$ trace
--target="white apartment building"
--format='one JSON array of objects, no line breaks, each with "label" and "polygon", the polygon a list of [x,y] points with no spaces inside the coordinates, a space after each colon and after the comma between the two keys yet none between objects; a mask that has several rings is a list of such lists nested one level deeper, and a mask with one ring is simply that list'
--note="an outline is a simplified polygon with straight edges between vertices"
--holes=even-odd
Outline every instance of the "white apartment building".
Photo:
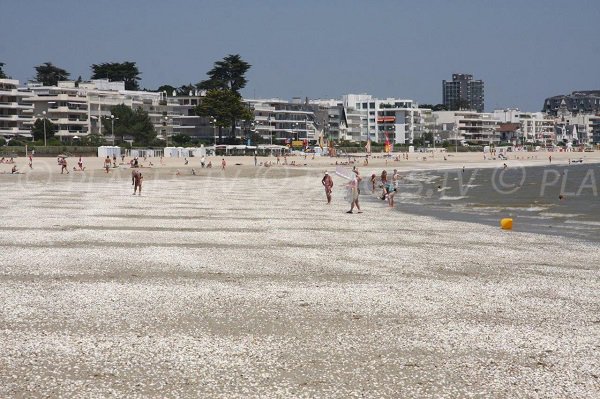
[{"label": "white apartment building", "polygon": [[556,117],[554,120],[554,130],[557,142],[563,142],[575,144],[593,144],[595,141],[594,134],[597,130],[600,123],[600,115],[580,114],[574,115],[570,114]]},{"label": "white apartment building", "polygon": [[493,114],[495,118],[505,123],[515,123],[520,125],[519,133],[521,142],[532,144],[536,144],[549,145],[555,142],[555,118],[543,112],[524,112],[517,109],[504,109],[502,110],[494,110]]},{"label": "white apartment building", "polygon": [[304,141],[313,142],[318,139],[320,133],[315,123],[315,118],[314,111],[306,104],[298,99],[291,101],[287,101],[279,99],[245,99],[244,102],[248,104],[253,110],[254,114],[254,130],[265,139],[275,144],[284,144],[294,141]]},{"label": "white apartment building", "polygon": [[435,111],[433,114],[436,120],[436,126],[444,135],[446,140],[453,142],[465,142],[471,144],[487,145],[500,143],[500,136],[497,131],[498,128],[503,122],[492,113],[479,113],[475,111]]},{"label": "white apartment building", "polygon": [[112,131],[106,131],[102,123],[103,118],[111,122],[111,130],[114,123],[118,125],[118,121],[111,117],[111,108],[120,104],[124,104],[134,109],[141,108],[148,113],[149,117],[157,132],[158,136],[166,140],[174,134],[180,133],[183,119],[189,118],[187,111],[190,106],[184,106],[173,100],[168,102],[162,93],[139,91],[129,91],[124,89],[124,82],[110,82],[106,80],[93,80],[89,82],[81,82],[78,88],[73,81],[59,82],[57,86],[46,86],[36,83],[28,84],[29,97],[26,99],[33,104],[32,118],[46,118],[58,126],[57,137],[62,140],[71,139],[97,133],[111,139]]},{"label": "white apartment building", "polygon": [[389,140],[397,144],[408,144],[428,130],[431,122],[431,110],[418,108],[417,104],[413,100],[392,98],[378,99],[366,94],[349,94],[342,97],[345,120],[345,132],[342,128],[342,136],[351,141],[365,141],[370,138],[374,142],[384,142],[387,136]]},{"label": "white apartment building", "polygon": [[0,79],[0,137],[11,138],[17,136],[31,137],[31,129],[33,106],[27,101],[31,94],[24,90],[19,88],[19,81],[10,79]]}]

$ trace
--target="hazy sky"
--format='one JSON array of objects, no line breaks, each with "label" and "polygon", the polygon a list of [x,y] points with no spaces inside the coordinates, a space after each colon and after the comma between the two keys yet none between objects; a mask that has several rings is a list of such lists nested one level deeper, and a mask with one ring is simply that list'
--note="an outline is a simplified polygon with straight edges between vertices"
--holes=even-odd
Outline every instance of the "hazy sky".
[{"label": "hazy sky", "polygon": [[511,0],[495,1],[350,1],[286,1],[98,0],[0,0],[0,59],[7,74],[23,82],[34,77],[34,66],[49,61],[69,71],[72,77],[90,78],[90,64],[105,62],[135,61],[142,73],[141,87],[154,89],[163,84],[180,85],[203,80],[214,62],[227,54],[238,53],[253,66],[248,74],[249,82],[243,94],[247,97],[281,97],[337,98],[346,93],[368,93],[380,97],[411,98],[421,103],[441,103],[441,80],[450,79],[453,72],[471,73],[485,82],[486,109],[513,107],[531,111],[540,111],[545,97],[580,90],[600,89],[600,1]]}]

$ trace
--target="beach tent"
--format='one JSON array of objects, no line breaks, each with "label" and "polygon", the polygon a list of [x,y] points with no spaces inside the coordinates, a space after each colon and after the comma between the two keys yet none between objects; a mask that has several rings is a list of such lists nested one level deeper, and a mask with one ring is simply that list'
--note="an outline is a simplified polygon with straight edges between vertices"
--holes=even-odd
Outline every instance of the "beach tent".
[{"label": "beach tent", "polygon": [[117,146],[101,146],[99,147],[98,148],[98,157],[103,158],[104,158],[108,155],[111,159],[113,156],[120,157],[121,155],[121,148]]}]

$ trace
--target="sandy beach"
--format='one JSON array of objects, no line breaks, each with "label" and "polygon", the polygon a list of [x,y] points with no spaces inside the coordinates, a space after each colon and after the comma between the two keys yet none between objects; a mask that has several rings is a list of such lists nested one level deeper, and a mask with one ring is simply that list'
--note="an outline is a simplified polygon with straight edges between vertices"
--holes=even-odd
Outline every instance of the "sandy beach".
[{"label": "sandy beach", "polygon": [[[287,157],[303,166],[255,167],[252,157],[226,157],[227,169],[220,170],[220,157],[211,157],[213,169],[200,169],[198,158],[152,161],[155,166],[142,168],[145,177],[142,196],[132,196],[131,171],[125,164],[106,174],[99,158],[84,158],[85,172],[73,172],[78,158],[69,158],[70,175],[61,175],[55,158],[36,158],[30,171],[25,158],[15,159],[22,175],[0,174],[3,200],[0,204],[0,397],[213,397],[217,398],[366,397],[498,397],[596,397],[600,391],[600,252],[595,244],[474,224],[406,214],[388,209],[384,202],[362,201],[364,213],[349,215],[341,176],[334,176],[333,204],[327,206],[320,180],[324,170],[335,171],[335,159]],[[507,161],[483,159],[482,153],[451,153],[423,159],[421,154],[398,162],[373,157],[367,167],[357,164],[363,175],[394,168],[404,171],[447,168],[546,165],[580,158],[586,163],[600,162],[600,153],[515,153]],[[0,165],[0,172],[10,172],[10,165]]]}]

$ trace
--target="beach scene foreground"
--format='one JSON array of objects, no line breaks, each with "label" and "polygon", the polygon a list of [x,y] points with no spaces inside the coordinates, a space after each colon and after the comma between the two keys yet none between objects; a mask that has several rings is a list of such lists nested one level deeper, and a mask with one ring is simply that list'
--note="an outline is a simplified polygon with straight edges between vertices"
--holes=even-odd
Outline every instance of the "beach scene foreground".
[{"label": "beach scene foreground", "polygon": [[[145,171],[142,196],[132,196],[131,171],[126,165],[104,173],[99,159],[85,159],[86,171],[61,175],[55,159],[35,159],[33,170],[21,175],[0,175],[2,191],[0,248],[0,397],[275,397],[554,397],[595,398],[600,391],[600,252],[596,243],[569,237],[503,230],[496,226],[401,212],[368,195],[361,195],[361,214],[346,214],[350,204],[344,200],[346,179],[334,174],[336,167],[331,159],[307,160],[305,167],[255,167],[253,158],[230,158],[226,168],[201,169],[193,158],[188,166],[174,160]],[[381,168],[406,170],[451,167],[502,167],[502,162],[482,162],[479,154],[453,158],[392,164],[382,159],[373,159],[368,167],[358,166],[365,176]],[[321,180],[326,169],[334,176],[333,202],[327,206]],[[547,156],[519,161],[521,165],[548,163]],[[567,154],[553,161],[567,163]]]}]

